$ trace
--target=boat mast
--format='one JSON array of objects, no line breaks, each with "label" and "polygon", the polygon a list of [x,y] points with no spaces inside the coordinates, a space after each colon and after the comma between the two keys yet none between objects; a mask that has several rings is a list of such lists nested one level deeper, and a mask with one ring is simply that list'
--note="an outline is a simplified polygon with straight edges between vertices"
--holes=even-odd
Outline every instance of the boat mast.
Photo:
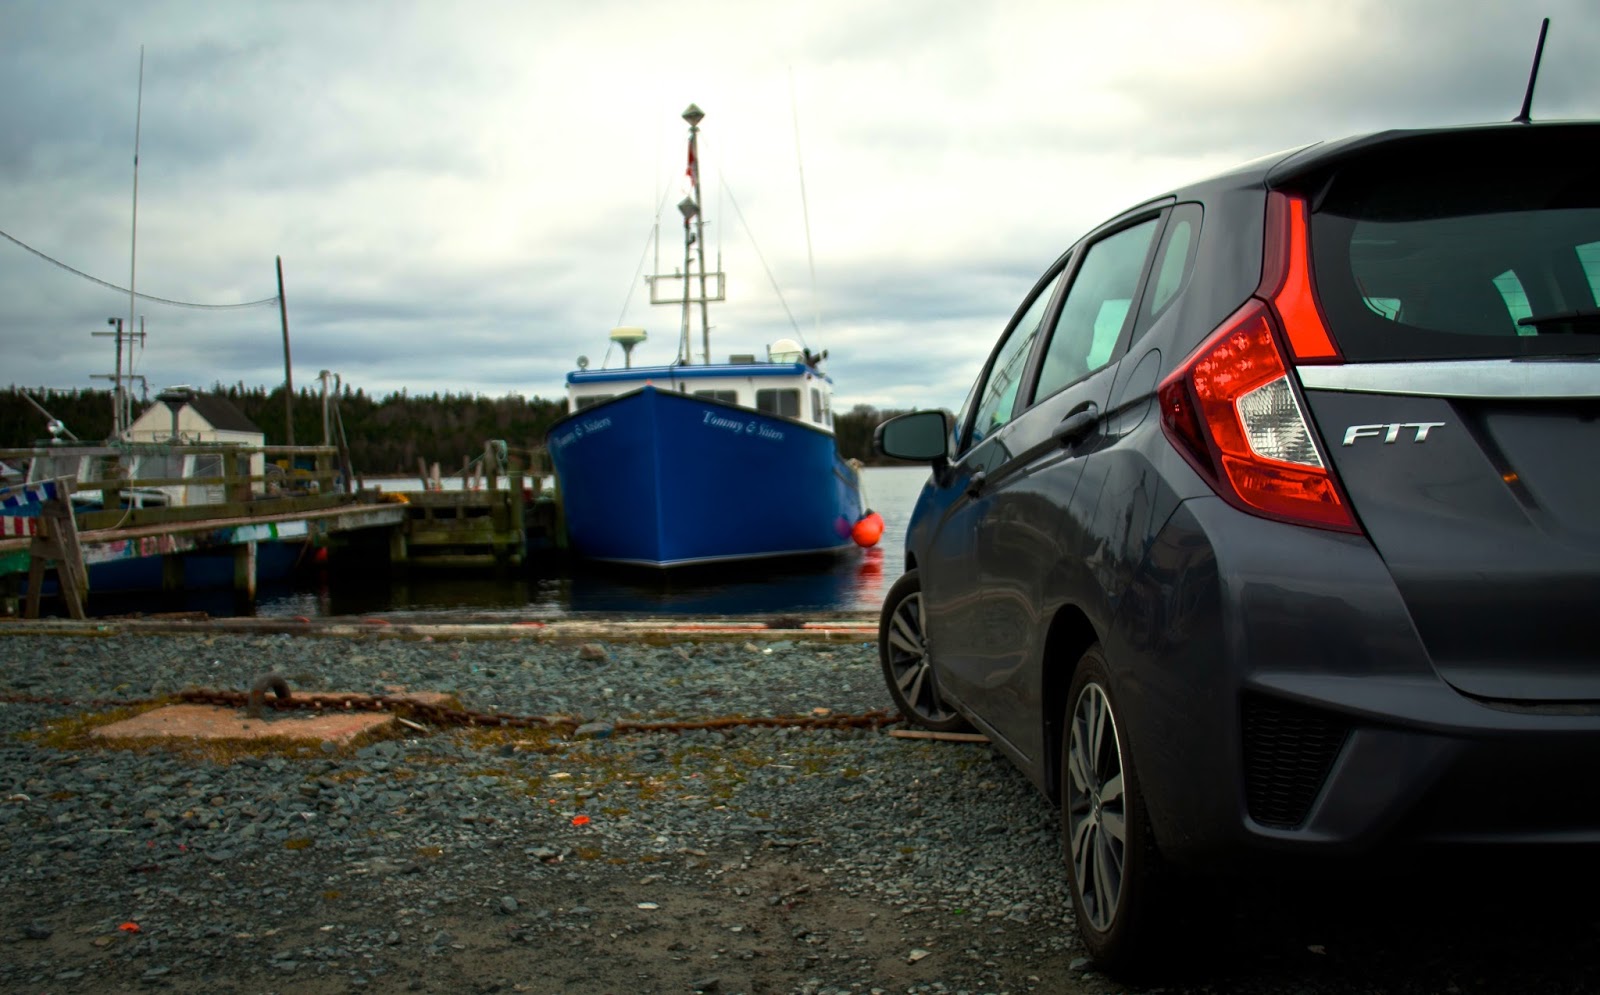
[{"label": "boat mast", "polygon": [[[703,211],[697,210],[695,216],[697,249],[698,255],[700,293],[699,297],[702,315],[703,349],[703,363],[710,365],[709,326],[706,275],[705,247],[703,227]],[[690,125],[689,150],[689,175],[692,182],[694,202],[698,205],[703,204],[698,160],[698,125],[705,115],[695,104],[691,104],[681,115]]]},{"label": "boat mast", "polygon": [[692,197],[687,197],[677,205],[683,216],[685,236],[684,245],[683,283],[684,288],[680,343],[678,354],[680,364],[689,364],[692,355],[690,343],[691,325],[691,310],[692,296],[689,291],[690,278],[691,255],[694,236],[691,227],[691,220],[698,211],[698,206]]},{"label": "boat mast", "polygon": [[[682,306],[680,340],[676,362],[685,366],[692,362],[692,306],[697,300],[701,308],[703,361],[709,365],[711,359],[709,340],[709,302],[726,300],[725,276],[722,271],[719,249],[717,272],[709,274],[706,268],[703,213],[700,199],[702,195],[698,157],[698,125],[705,113],[692,103],[681,115],[690,124],[687,175],[692,184],[692,193],[677,204],[684,221],[684,259],[682,271],[668,275],[657,273],[645,278],[651,289],[651,304]],[[695,244],[698,243],[698,295],[693,292]],[[675,290],[681,280],[682,296],[662,290],[658,285],[663,281]],[[715,277],[716,296],[711,296],[708,279]]]}]

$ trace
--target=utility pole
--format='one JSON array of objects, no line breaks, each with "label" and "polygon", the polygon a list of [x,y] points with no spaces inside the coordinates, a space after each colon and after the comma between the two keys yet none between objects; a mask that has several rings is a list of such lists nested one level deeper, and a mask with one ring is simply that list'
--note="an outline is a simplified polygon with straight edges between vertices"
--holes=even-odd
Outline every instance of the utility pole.
[{"label": "utility pole", "polygon": [[287,316],[281,256],[276,256],[276,265],[278,296],[283,339],[286,380],[285,403],[286,427],[286,445],[291,446],[295,445],[292,406],[294,390],[292,376],[289,330]]},{"label": "utility pole", "polygon": [[[144,46],[141,44],[136,111],[136,123],[133,165],[132,204],[132,219],[130,237],[129,309],[126,327],[130,337],[129,372],[132,372],[131,337],[133,333],[136,301],[136,280],[137,210],[139,154],[142,123],[142,86],[144,62]],[[131,412],[123,403],[124,397],[121,376],[121,321],[118,325],[118,371],[117,394],[119,402],[117,421],[118,425],[118,437],[131,420]]]},{"label": "utility pole", "polygon": [[123,321],[119,317],[108,318],[107,324],[114,327],[113,331],[90,333],[94,337],[114,336],[116,344],[116,365],[114,374],[107,375],[101,374],[91,375],[95,379],[107,379],[113,381],[113,439],[121,440],[125,426],[123,359],[122,345],[124,336]]},{"label": "utility pole", "polygon": [[330,413],[331,395],[336,395],[343,383],[340,375],[332,373],[327,370],[320,370],[318,377],[322,387],[322,402],[323,446],[332,446],[331,420]]}]

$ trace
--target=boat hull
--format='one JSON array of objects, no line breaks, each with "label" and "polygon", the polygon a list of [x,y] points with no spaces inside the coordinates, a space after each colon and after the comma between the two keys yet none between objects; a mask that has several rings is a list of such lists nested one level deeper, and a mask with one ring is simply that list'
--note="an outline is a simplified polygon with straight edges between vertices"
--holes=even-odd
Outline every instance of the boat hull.
[{"label": "boat hull", "polygon": [[839,457],[833,435],[802,423],[732,405],[648,386],[570,415],[551,428],[546,439],[557,477],[569,546],[573,554],[588,560],[657,567],[840,552],[852,546],[851,530],[861,514],[859,479],[854,467]]}]

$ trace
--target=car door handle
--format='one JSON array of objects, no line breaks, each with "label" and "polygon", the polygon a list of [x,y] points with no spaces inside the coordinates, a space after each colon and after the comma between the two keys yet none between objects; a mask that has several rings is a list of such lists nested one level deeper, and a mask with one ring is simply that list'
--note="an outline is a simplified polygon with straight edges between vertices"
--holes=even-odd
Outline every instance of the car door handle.
[{"label": "car door handle", "polygon": [[979,496],[986,482],[987,478],[986,473],[982,470],[974,472],[969,478],[965,489],[967,496],[975,498]]},{"label": "car door handle", "polygon": [[1098,407],[1091,401],[1080,408],[1068,414],[1051,433],[1052,438],[1063,446],[1069,446],[1080,442],[1092,432],[1100,417]]}]

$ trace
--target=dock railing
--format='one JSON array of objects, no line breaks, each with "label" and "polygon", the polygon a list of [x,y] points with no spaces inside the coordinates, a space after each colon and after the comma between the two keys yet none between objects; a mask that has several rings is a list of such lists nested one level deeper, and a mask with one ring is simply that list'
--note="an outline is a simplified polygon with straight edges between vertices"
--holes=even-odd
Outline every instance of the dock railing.
[{"label": "dock railing", "polygon": [[[101,510],[78,510],[81,524],[94,529],[118,520],[123,524],[149,524],[193,518],[192,508],[209,515],[223,509],[233,514],[247,513],[251,505],[288,498],[317,498],[312,504],[323,505],[352,500],[356,484],[338,471],[338,450],[331,446],[261,446],[229,443],[189,444],[114,444],[0,449],[0,461],[30,464],[30,477],[72,478],[75,493],[99,493]],[[153,490],[164,491],[163,500],[144,507]]]}]

